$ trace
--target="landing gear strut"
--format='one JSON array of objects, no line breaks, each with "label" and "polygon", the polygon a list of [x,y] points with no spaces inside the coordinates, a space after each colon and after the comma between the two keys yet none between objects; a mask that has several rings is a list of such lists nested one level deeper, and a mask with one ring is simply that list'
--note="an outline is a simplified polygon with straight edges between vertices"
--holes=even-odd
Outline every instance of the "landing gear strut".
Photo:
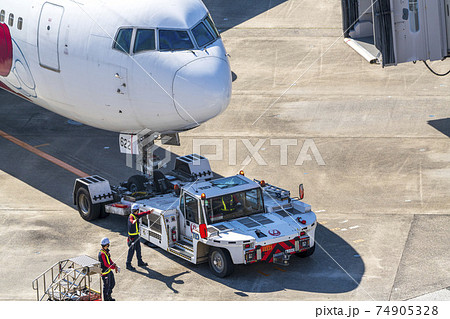
[{"label": "landing gear strut", "polygon": [[[159,137],[159,134],[150,132],[151,133],[146,133],[138,136],[138,147],[139,153],[137,161],[137,165],[140,166],[140,171],[145,175],[151,176],[154,168],[153,161],[153,154],[152,149],[154,149],[155,140]],[[149,164],[149,155],[151,155],[151,167]]]},{"label": "landing gear strut", "polygon": [[179,137],[177,133],[171,134],[161,134],[157,132],[153,132],[145,130],[136,135],[137,139],[137,153],[136,168],[143,173],[140,175],[131,176],[128,180],[127,185],[128,190],[133,193],[136,192],[145,191],[147,185],[145,185],[159,168],[161,161],[158,157],[153,154],[156,148],[155,144],[155,140],[159,138],[164,145],[180,145]]}]

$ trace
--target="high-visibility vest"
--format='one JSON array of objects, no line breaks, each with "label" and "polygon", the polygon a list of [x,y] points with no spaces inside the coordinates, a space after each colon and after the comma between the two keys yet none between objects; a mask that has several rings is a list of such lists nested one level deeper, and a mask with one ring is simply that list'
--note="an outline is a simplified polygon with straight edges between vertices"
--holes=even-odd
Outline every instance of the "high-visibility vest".
[{"label": "high-visibility vest", "polygon": [[[235,209],[233,208],[227,209],[227,207],[224,200],[224,197],[222,197],[222,201],[223,205],[222,211],[232,211]],[[233,205],[233,196],[231,196],[230,205],[230,206]]]},{"label": "high-visibility vest", "polygon": [[111,262],[109,257],[105,250],[102,249],[101,252],[103,252],[106,258],[109,265],[110,265],[105,272],[102,272],[102,275],[104,275],[108,274],[111,270]]},{"label": "high-visibility vest", "polygon": [[132,218],[136,221],[134,225],[135,225],[135,232],[133,233],[128,232],[128,235],[131,236],[135,236],[139,235],[139,231],[137,218],[136,218],[134,214],[130,214],[130,217],[134,217]]}]

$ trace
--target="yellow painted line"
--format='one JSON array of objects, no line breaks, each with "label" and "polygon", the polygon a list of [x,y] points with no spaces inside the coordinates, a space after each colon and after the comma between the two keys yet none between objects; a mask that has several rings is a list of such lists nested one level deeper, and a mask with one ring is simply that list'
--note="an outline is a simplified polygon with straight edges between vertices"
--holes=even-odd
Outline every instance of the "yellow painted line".
[{"label": "yellow painted line", "polygon": [[364,242],[364,240],[362,239],[357,239],[359,240],[354,240],[353,243],[357,243]]},{"label": "yellow painted line", "polygon": [[36,148],[45,147],[43,146],[47,146],[51,145],[48,143],[44,143],[46,144],[40,144],[42,145],[33,146]]},{"label": "yellow painted line", "polygon": [[45,159],[62,168],[80,177],[86,177],[90,175],[82,171],[46,153],[41,151],[35,147],[32,146],[6,133],[0,130],[0,136],[17,145],[39,156],[44,159]]},{"label": "yellow painted line", "polygon": [[336,227],[338,228],[329,229],[332,231],[340,230],[342,228]]},{"label": "yellow painted line", "polygon": [[266,276],[270,276],[270,275],[258,270],[257,272],[261,274],[263,274],[261,275],[268,277]]},{"label": "yellow painted line", "polygon": [[275,265],[274,269],[284,272],[286,272],[286,270],[278,267],[276,266]]}]

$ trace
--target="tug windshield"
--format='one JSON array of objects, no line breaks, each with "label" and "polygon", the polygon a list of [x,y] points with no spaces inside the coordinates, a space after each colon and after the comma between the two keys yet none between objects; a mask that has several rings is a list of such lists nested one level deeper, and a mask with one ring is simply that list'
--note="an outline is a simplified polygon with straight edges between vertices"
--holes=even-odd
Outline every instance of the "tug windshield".
[{"label": "tug windshield", "polygon": [[264,207],[260,188],[229,194],[211,198],[205,200],[205,209],[207,221],[208,224],[212,224],[226,221],[237,218],[248,216],[250,215],[264,212]]}]

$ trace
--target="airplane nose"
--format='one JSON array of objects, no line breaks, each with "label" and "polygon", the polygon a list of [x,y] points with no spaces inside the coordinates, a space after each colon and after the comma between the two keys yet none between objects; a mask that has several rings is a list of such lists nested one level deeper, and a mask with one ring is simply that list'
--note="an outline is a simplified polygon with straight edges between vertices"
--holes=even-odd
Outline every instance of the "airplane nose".
[{"label": "airplane nose", "polygon": [[187,64],[178,70],[175,75],[173,85],[173,96],[175,106],[180,116],[185,120],[191,123],[199,124],[208,120],[218,115],[225,110],[229,103],[231,98],[231,89],[232,83],[230,66],[227,60],[217,57],[203,57],[195,60]]}]

